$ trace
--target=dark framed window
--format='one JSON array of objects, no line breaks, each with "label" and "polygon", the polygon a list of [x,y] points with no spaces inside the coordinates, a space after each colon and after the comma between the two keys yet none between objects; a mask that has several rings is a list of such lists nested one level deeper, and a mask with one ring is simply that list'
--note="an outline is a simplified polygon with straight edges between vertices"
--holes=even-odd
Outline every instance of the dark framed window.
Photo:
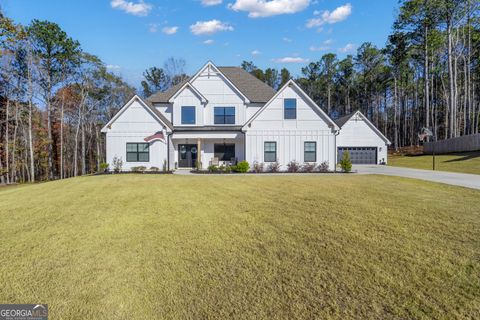
[{"label": "dark framed window", "polygon": [[235,144],[214,144],[214,157],[218,158],[221,161],[229,161],[234,158],[235,158]]},{"label": "dark framed window", "polygon": [[264,142],[264,162],[276,162],[277,160],[277,143],[275,142]]},{"label": "dark framed window", "polygon": [[195,106],[182,106],[181,111],[181,124],[194,124],[196,123]]},{"label": "dark framed window", "polygon": [[304,162],[316,162],[316,142],[304,142]]},{"label": "dark framed window", "polygon": [[126,161],[129,162],[149,162],[149,144],[147,143],[127,143],[126,146],[126,150],[127,152],[126,157]]},{"label": "dark framed window", "polygon": [[284,99],[284,119],[296,119],[297,115],[297,100],[295,99]]},{"label": "dark framed window", "polygon": [[214,124],[235,124],[235,107],[214,107]]}]

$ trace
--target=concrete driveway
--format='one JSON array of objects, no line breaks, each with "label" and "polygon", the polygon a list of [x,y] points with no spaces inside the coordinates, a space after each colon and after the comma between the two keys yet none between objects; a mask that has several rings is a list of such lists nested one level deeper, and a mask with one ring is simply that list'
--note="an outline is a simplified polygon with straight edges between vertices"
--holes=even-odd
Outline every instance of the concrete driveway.
[{"label": "concrete driveway", "polygon": [[424,180],[471,188],[476,189],[480,189],[480,175],[447,172],[443,171],[438,171],[415,169],[399,167],[376,165],[354,165],[352,171],[357,172],[360,174],[376,174],[405,177]]}]

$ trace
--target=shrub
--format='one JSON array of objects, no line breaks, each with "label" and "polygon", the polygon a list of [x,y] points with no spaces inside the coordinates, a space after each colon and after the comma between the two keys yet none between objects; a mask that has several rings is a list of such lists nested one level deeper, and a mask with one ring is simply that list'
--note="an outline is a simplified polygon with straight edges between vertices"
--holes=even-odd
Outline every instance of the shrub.
[{"label": "shrub", "polygon": [[301,168],[301,171],[304,172],[309,173],[314,172],[316,167],[316,163],[304,163]]},{"label": "shrub", "polygon": [[150,166],[150,171],[154,172],[158,172],[159,170],[159,168],[154,166],[152,166],[151,168]]},{"label": "shrub", "polygon": [[208,168],[208,171],[211,172],[218,172],[219,170],[218,166],[214,165],[210,165]]},{"label": "shrub", "polygon": [[324,172],[329,172],[329,165],[328,161],[324,161],[318,166],[318,170],[321,172],[326,173]]},{"label": "shrub", "polygon": [[235,171],[241,173],[245,173],[249,171],[250,167],[249,163],[245,160],[244,160],[240,162],[235,166]]},{"label": "shrub", "polygon": [[223,164],[219,166],[218,169],[220,172],[224,172],[225,170],[225,164],[224,166]]},{"label": "shrub", "polygon": [[120,173],[122,171],[123,163],[121,156],[120,158],[116,156],[112,159],[112,163],[113,167],[115,173]]},{"label": "shrub", "polygon": [[225,168],[225,172],[227,173],[231,173],[232,171],[232,166],[227,165]]},{"label": "shrub", "polygon": [[299,171],[300,167],[299,163],[297,161],[293,160],[287,164],[287,171],[290,172],[294,173]]},{"label": "shrub", "polygon": [[100,172],[107,172],[109,167],[109,164],[104,162],[105,163],[100,163]]},{"label": "shrub", "polygon": [[352,165],[349,153],[348,151],[345,151],[342,156],[342,158],[340,162],[340,164],[342,171],[347,173],[351,171],[352,167]]},{"label": "shrub", "polygon": [[280,167],[281,167],[279,163],[277,162],[273,162],[269,164],[267,168],[267,172],[274,173],[276,173],[280,171]]},{"label": "shrub", "polygon": [[264,167],[265,167],[264,163],[260,163],[256,161],[253,164],[253,171],[256,173],[260,173],[264,171]]},{"label": "shrub", "polygon": [[143,173],[147,168],[144,166],[135,166],[137,167],[133,167],[132,166],[131,171],[139,173]]}]

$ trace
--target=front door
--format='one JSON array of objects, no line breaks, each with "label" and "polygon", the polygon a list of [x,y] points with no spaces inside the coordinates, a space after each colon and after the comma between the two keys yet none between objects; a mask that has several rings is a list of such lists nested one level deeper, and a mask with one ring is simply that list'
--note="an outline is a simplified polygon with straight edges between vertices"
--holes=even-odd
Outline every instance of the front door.
[{"label": "front door", "polygon": [[196,166],[197,156],[198,149],[196,144],[179,144],[178,147],[178,159],[179,159],[178,163],[180,168],[192,168]]}]

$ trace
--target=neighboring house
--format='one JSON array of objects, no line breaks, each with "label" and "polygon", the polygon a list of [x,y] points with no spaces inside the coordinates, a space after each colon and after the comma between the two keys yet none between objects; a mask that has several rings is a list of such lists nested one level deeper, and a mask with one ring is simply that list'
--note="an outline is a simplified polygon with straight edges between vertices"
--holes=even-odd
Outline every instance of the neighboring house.
[{"label": "neighboring house", "polygon": [[255,162],[269,163],[278,161],[283,168],[291,161],[319,163],[327,161],[332,171],[337,161],[336,148],[340,127],[308,97],[306,93],[291,79],[278,92],[239,67],[218,67],[209,61],[194,76],[164,92],[156,93],[144,100],[135,95],[101,130],[106,134],[106,161],[111,164],[114,157],[122,158],[124,171],[136,166],[157,167],[161,169],[165,166],[170,169],[201,167],[206,168],[211,164],[228,164],[246,160],[251,164]]},{"label": "neighboring house", "polygon": [[337,139],[337,145],[338,159],[342,159],[343,153],[347,150],[350,154],[351,160],[353,164],[372,164],[387,163],[387,149],[391,142],[359,111],[357,111],[352,114],[340,118],[335,121],[340,128],[340,133]]}]

